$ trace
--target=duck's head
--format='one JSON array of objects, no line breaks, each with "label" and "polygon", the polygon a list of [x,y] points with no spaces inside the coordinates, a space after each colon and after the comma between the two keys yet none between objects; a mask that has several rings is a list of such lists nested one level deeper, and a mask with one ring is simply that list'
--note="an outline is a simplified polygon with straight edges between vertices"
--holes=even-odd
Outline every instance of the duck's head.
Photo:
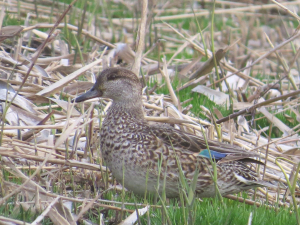
[{"label": "duck's head", "polygon": [[102,71],[98,77],[96,82],[92,88],[88,91],[82,95],[72,100],[76,102],[81,102],[90,99],[98,97],[109,98],[116,102],[122,102],[126,103],[130,102],[139,101],[141,98],[141,94],[142,88],[139,80],[136,74],[129,70],[122,68],[109,68]]}]

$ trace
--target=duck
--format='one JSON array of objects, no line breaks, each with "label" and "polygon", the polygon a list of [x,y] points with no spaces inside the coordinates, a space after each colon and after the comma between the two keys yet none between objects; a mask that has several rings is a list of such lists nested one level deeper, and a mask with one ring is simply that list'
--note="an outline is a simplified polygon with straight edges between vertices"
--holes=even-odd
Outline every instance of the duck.
[{"label": "duck", "polygon": [[[188,185],[196,178],[195,193],[199,198],[214,197],[218,194],[224,196],[259,187],[268,186],[267,182],[260,179],[256,172],[251,167],[252,163],[263,164],[257,158],[259,154],[247,151],[240,147],[213,140],[207,140],[203,137],[180,130],[166,124],[151,124],[145,119],[142,98],[142,86],[137,75],[128,69],[117,67],[105,69],[100,73],[91,89],[73,100],[77,103],[98,97],[111,99],[112,103],[107,112],[100,131],[100,146],[103,159],[117,181],[127,189],[138,195],[165,193],[167,198],[175,198],[179,196],[182,189],[182,174]],[[214,173],[218,179],[212,178]]]}]

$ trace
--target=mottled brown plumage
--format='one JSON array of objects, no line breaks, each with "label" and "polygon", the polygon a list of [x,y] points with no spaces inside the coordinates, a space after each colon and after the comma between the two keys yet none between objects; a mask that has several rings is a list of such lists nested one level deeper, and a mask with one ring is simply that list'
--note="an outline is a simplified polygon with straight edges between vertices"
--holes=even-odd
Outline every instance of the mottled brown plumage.
[{"label": "mottled brown plumage", "polygon": [[[179,160],[185,176],[189,181],[192,179],[197,168],[199,172],[196,190],[199,197],[211,197],[215,196],[215,186],[211,176],[213,172],[210,158],[205,155],[196,155],[207,148],[203,138],[176,129],[167,125],[150,125],[144,118],[142,98],[142,88],[138,78],[135,74],[128,70],[119,68],[111,68],[105,70],[101,73],[92,89],[74,100],[80,102],[91,98],[98,97],[111,98],[113,102],[108,111],[100,132],[101,140],[101,148],[103,157],[107,165],[116,179],[122,184],[124,178],[124,184],[126,188],[138,194],[144,194],[145,192],[156,193],[158,179],[159,181],[159,191],[161,193],[165,177],[166,186],[165,188],[167,197],[178,197],[180,188],[179,171],[176,156]],[[248,152],[238,147],[210,140],[208,142],[213,154],[218,161],[216,165],[218,178],[217,184],[222,195],[238,192],[260,186],[266,185],[266,183],[259,180],[255,173],[245,164],[245,161],[251,161],[250,157],[258,156],[256,154]],[[218,153],[222,153],[221,157],[217,157]],[[161,169],[159,174],[159,166]]]}]

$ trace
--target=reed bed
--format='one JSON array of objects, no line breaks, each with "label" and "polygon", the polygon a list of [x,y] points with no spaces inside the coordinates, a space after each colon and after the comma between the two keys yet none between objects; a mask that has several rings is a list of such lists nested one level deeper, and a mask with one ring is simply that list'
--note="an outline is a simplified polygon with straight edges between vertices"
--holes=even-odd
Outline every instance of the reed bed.
[{"label": "reed bed", "polygon": [[[155,5],[153,1],[121,1],[115,7],[105,1],[85,3],[73,1],[71,6],[57,1],[1,1],[2,13],[0,20],[3,28],[14,20],[23,21],[25,25],[10,27],[1,34],[0,65],[1,75],[0,84],[1,108],[2,112],[0,145],[1,165],[1,205],[10,203],[13,196],[17,208],[32,209],[40,214],[31,224],[37,224],[47,216],[55,224],[74,224],[78,221],[85,221],[87,211],[96,207],[108,210],[132,213],[133,217],[138,210],[141,216],[151,208],[161,208],[165,206],[104,200],[103,195],[110,190],[123,190],[113,179],[101,159],[98,131],[111,103],[109,99],[96,99],[77,105],[70,103],[72,99],[92,86],[99,71],[111,66],[132,68],[144,83],[143,96],[146,117],[149,122],[168,123],[175,127],[200,136],[204,133],[208,138],[227,142],[258,153],[265,166],[253,166],[259,175],[274,185],[272,189],[260,188],[248,192],[247,198],[237,195],[226,196],[227,198],[258,206],[264,205],[270,208],[289,207],[298,215],[297,206],[299,202],[299,126],[300,80],[298,71],[299,39],[298,27],[293,24],[298,18],[293,9],[298,9],[300,1],[278,2],[271,1],[267,4],[245,3],[241,1],[215,1],[215,8],[213,12],[211,0],[199,3],[168,1]],[[222,105],[230,113],[226,115],[216,107],[191,105],[192,98],[185,99],[181,94],[192,90],[210,98],[211,104]],[[217,19],[201,27],[201,18],[211,18],[213,14]],[[24,225],[22,221],[1,216],[0,220]],[[263,120],[269,121],[264,127],[252,126]],[[117,18],[117,11],[124,8],[128,9]],[[73,205],[74,215],[64,203]],[[160,93],[162,87],[168,90],[168,95]],[[187,31],[184,18],[191,22]],[[273,22],[273,26],[261,25]],[[174,79],[179,83],[175,88]],[[126,206],[133,205],[136,210]],[[133,17],[121,17],[128,14]],[[220,103],[216,98],[220,94]],[[91,187],[99,193],[91,191]],[[214,91],[207,91],[204,87]],[[241,85],[232,85],[241,82]]]}]

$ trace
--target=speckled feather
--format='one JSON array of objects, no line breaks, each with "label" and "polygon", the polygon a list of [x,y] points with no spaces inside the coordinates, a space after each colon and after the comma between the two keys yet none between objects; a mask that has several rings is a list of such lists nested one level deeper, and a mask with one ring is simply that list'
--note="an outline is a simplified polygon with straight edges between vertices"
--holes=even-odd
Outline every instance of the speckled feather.
[{"label": "speckled feather", "polygon": [[[111,98],[113,102],[107,113],[100,132],[101,140],[101,148],[103,157],[107,165],[117,180],[121,183],[123,179],[126,188],[138,194],[144,194],[146,191],[152,193],[156,192],[158,179],[160,186],[159,191],[161,193],[165,177],[166,186],[165,187],[167,197],[178,197],[180,188],[179,171],[176,156],[180,163],[185,176],[188,180],[192,179],[197,168],[199,172],[197,183],[196,191],[199,197],[211,197],[215,196],[215,186],[211,176],[213,171],[210,159],[196,154],[207,148],[204,139],[201,137],[193,135],[163,124],[159,125],[150,125],[144,118],[140,83],[136,75],[129,70],[118,68],[110,68],[102,72],[99,76],[94,86],[91,90],[75,99],[76,103],[94,97],[102,97]],[[248,158],[258,156],[254,153],[250,153],[238,147],[210,140],[208,142],[211,150],[222,153],[226,153],[227,156],[216,163],[218,181],[217,182],[219,190],[222,195],[238,192],[256,187],[267,185],[266,182],[259,180],[256,174],[243,161],[257,162]],[[160,175],[158,172],[161,164],[161,170]]]}]

